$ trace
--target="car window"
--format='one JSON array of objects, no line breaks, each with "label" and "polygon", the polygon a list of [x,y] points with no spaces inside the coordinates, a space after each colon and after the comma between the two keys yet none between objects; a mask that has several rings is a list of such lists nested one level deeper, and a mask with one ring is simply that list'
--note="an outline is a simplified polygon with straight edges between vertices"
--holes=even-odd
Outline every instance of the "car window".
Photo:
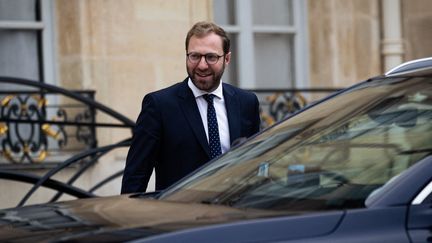
[{"label": "car window", "polygon": [[428,78],[403,79],[399,78],[366,83],[315,106],[265,131],[236,149],[232,150],[165,192],[160,198],[164,200],[217,204],[241,208],[249,208],[288,211],[293,212],[333,210],[365,207],[365,200],[372,192],[379,193],[378,188],[432,152],[432,80]]}]

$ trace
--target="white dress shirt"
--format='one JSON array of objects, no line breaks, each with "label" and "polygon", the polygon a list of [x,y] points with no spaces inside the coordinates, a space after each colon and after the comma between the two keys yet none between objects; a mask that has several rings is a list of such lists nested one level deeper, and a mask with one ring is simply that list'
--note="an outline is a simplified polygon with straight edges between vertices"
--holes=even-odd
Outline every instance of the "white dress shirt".
[{"label": "white dress shirt", "polygon": [[224,153],[229,150],[230,146],[230,142],[229,127],[226,108],[223,94],[223,90],[222,81],[221,82],[217,89],[210,93],[201,90],[196,87],[193,83],[189,77],[188,84],[189,88],[191,89],[194,95],[200,114],[204,126],[205,134],[206,132],[207,141],[209,141],[208,133],[207,118],[207,109],[208,105],[206,101],[202,96],[206,94],[212,94],[216,96],[213,100],[214,106],[216,113],[220,140],[222,153]]}]

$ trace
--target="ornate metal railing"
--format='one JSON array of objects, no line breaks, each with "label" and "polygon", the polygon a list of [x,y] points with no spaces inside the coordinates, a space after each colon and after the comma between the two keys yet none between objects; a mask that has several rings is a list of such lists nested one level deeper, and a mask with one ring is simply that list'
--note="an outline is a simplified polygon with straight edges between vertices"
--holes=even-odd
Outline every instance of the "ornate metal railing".
[{"label": "ornate metal railing", "polygon": [[[17,206],[23,206],[32,195],[43,185],[50,181],[53,176],[65,168],[78,162],[86,159],[91,158],[67,181],[66,185],[63,190],[59,190],[50,201],[51,202],[57,201],[63,193],[68,191],[65,189],[72,190],[73,192],[81,190],[80,189],[72,186],[72,185],[88,168],[96,163],[98,159],[108,153],[117,148],[130,146],[130,138],[125,140],[114,144],[87,150],[73,156],[55,167],[46,173],[35,182],[34,182],[32,187],[22,199]],[[121,170],[104,179],[92,187],[87,191],[87,195],[81,196],[81,197],[87,197],[96,196],[92,193],[100,187],[123,174],[123,170]]]},{"label": "ornate metal railing", "polygon": [[[95,196],[94,191],[105,184],[122,175],[122,171],[114,173],[87,190],[76,187],[72,184],[103,156],[117,148],[130,146],[130,138],[115,144],[104,146],[98,145],[96,131],[97,127],[132,129],[135,123],[119,113],[95,101],[93,91],[72,91],[35,81],[8,77],[0,77],[0,179],[10,180],[33,184],[32,187],[19,203],[18,207],[24,205],[31,195],[41,186],[50,188],[59,191],[50,201],[57,201],[63,193],[81,198]],[[51,178],[63,169],[75,165],[77,169],[67,182],[61,182]],[[43,176],[23,171],[32,168],[50,168]],[[112,122],[101,123],[96,121],[96,112],[104,113]]]},{"label": "ornate metal railing", "polygon": [[[57,94],[52,92],[24,91],[10,90],[12,91],[0,91],[0,113],[1,117],[0,130],[1,151],[4,158],[13,164],[34,164],[46,162],[48,153],[57,152],[61,150],[66,151],[93,148],[97,146],[96,135],[95,128],[82,123],[87,123],[91,124],[95,123],[95,111],[92,107],[81,104],[60,104],[48,105],[48,98]],[[94,99],[94,91],[75,91],[78,95]],[[66,131],[67,126],[75,126],[74,132],[72,133]],[[70,142],[70,140],[75,140],[75,142]],[[74,144],[74,147],[69,145]]]},{"label": "ornate metal railing", "polygon": [[303,89],[253,89],[249,90],[256,94],[259,100],[260,104],[261,127],[266,128],[296,112],[304,107],[317,101],[337,91],[342,90],[339,88],[307,88]]},{"label": "ornate metal railing", "polygon": [[[94,100],[94,91],[71,91],[39,82],[28,80],[4,77],[0,77],[0,102],[0,168],[43,168],[52,167],[79,151],[95,148],[98,146],[96,135],[96,127],[115,127],[130,128],[134,127],[134,122],[113,110],[99,103]],[[102,111],[117,123],[96,123],[96,111]],[[13,90],[6,90],[7,87],[13,87]]]}]

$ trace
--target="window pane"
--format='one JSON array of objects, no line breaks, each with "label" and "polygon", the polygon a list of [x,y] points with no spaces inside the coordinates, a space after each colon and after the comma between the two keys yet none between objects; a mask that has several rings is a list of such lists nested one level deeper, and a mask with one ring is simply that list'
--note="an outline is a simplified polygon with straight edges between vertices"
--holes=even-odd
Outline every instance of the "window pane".
[{"label": "window pane", "polygon": [[[40,79],[39,70],[39,55],[38,51],[39,47],[38,42],[38,30],[16,30],[0,29],[0,76],[6,76],[38,80]],[[38,0],[0,0],[0,21],[37,21]],[[10,89],[12,84],[7,84]]]},{"label": "window pane", "polygon": [[25,78],[35,80],[39,80],[38,54],[37,35],[37,31],[26,31],[4,30],[0,30],[0,76],[7,76]]},{"label": "window pane", "polygon": [[286,34],[255,34],[255,69],[257,88],[288,88],[293,87],[294,68],[293,56],[294,58],[293,43],[293,36]]},{"label": "window pane", "polygon": [[217,1],[213,1],[214,15],[214,21],[220,25],[235,25],[235,1],[229,0],[215,0]]},{"label": "window pane", "polygon": [[285,26],[294,24],[293,18],[292,5],[292,0],[268,0],[264,1],[260,0],[252,0],[253,18],[253,25],[283,25]]},{"label": "window pane", "polygon": [[231,48],[231,61],[229,65],[225,67],[225,71],[223,76],[222,78],[223,82],[229,83],[234,85],[238,85],[239,84],[238,80],[237,69],[238,53],[237,42],[237,34],[228,34],[229,38],[230,38]]},{"label": "window pane", "polygon": [[36,0],[0,0],[0,21],[3,20],[13,21],[16,20],[35,21],[36,19]]}]

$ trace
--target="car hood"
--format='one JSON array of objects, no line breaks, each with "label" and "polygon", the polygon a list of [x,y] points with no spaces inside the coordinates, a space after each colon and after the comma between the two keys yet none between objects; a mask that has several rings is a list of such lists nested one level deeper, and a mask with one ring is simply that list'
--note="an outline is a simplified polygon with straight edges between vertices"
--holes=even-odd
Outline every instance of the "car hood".
[{"label": "car hood", "polygon": [[[239,209],[223,206],[202,204],[182,203],[150,199],[134,198],[127,195],[120,196],[76,200],[64,202],[28,206],[24,207],[0,210],[0,242],[25,242],[29,241],[40,242],[62,241],[115,242],[129,240],[186,229],[250,219],[264,218],[289,215],[289,212],[284,213],[273,211],[250,209]],[[333,230],[338,220],[334,220],[335,223],[321,229],[315,234],[323,234]]]}]

